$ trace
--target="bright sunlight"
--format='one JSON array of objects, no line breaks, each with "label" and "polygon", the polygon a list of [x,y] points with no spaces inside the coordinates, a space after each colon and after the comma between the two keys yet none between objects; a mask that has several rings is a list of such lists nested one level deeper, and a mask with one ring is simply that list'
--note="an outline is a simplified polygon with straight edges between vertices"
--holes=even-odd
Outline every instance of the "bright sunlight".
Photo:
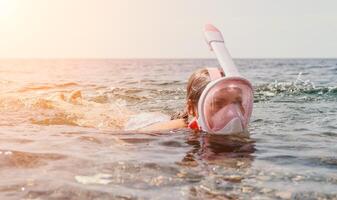
[{"label": "bright sunlight", "polygon": [[0,21],[4,21],[9,19],[11,17],[15,10],[15,7],[16,1],[10,0],[0,0]]}]

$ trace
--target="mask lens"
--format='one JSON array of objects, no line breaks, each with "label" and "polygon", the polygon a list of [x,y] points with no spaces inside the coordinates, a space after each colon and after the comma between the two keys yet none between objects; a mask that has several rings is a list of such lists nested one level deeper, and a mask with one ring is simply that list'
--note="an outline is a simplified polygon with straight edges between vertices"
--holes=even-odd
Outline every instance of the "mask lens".
[{"label": "mask lens", "polygon": [[246,127],[251,114],[252,108],[252,101],[253,97],[252,90],[249,84],[244,80],[231,78],[227,78],[219,82],[210,89],[206,95],[203,108],[206,124],[211,131],[215,132],[221,130],[231,121],[236,118],[240,120],[244,128]]}]

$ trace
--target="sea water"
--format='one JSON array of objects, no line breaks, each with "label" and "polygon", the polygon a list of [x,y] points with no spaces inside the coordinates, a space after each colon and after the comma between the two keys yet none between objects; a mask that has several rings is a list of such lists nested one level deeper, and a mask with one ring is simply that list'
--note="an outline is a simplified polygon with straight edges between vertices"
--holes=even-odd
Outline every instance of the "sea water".
[{"label": "sea water", "polygon": [[124,125],[131,114],[146,112],[158,112],[170,115],[183,109],[185,105],[185,89],[188,77],[194,70],[204,67],[218,67],[217,61],[212,59],[169,59],[97,60],[93,59],[57,60],[0,60],[0,199],[276,199],[337,199],[337,59],[239,59],[235,60],[243,75],[252,81],[254,88],[254,109],[249,130],[251,138],[197,134],[187,129],[158,132],[147,132],[123,131]]}]

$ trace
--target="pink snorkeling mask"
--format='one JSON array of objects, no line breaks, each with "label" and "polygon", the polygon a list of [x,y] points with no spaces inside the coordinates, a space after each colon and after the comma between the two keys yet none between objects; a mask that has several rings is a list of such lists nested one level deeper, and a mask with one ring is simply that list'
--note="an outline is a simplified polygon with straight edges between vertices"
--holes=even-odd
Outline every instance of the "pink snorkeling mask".
[{"label": "pink snorkeling mask", "polygon": [[224,41],[220,31],[211,25],[207,25],[205,31],[206,40],[211,48],[215,53],[226,77],[221,76],[218,68],[208,68],[209,76],[210,74],[211,81],[202,92],[198,104],[198,118],[194,122],[194,126],[203,131],[211,133],[222,134],[242,133],[247,130],[252,111],[253,103],[253,90],[249,81],[240,75],[224,44]]}]

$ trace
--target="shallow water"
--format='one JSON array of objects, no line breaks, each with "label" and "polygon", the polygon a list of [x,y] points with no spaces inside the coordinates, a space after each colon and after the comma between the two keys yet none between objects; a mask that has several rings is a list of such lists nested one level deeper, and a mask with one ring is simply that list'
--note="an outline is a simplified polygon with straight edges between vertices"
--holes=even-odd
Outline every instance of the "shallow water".
[{"label": "shallow water", "polygon": [[[183,108],[186,80],[194,70],[204,66],[218,66],[215,60],[0,60],[0,199],[194,199],[337,199],[337,119],[336,115],[337,87],[337,60],[329,59],[280,59],[248,59],[236,60],[243,74],[252,80],[255,90],[255,103],[250,128],[250,138],[222,137],[196,134],[186,129],[164,132],[142,133],[121,131],[129,114],[150,111],[171,114]],[[82,98],[69,98],[73,94]]]}]

